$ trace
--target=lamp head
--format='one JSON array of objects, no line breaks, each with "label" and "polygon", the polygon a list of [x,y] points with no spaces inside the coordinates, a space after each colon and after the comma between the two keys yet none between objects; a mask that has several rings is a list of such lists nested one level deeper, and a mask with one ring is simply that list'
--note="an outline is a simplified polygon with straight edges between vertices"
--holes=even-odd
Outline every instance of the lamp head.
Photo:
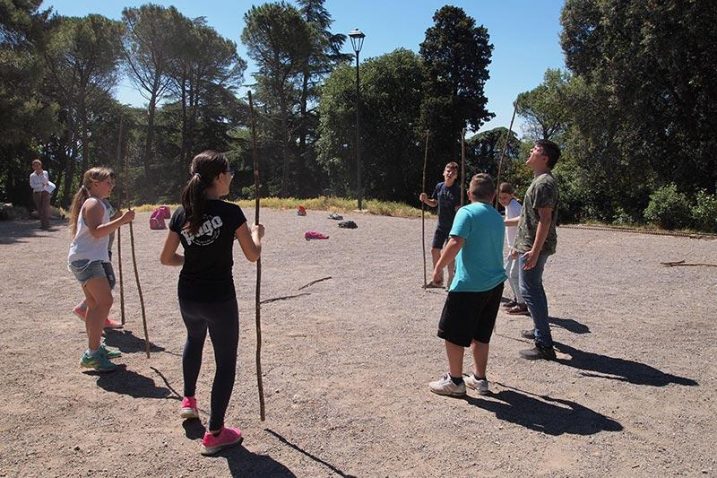
[{"label": "lamp head", "polygon": [[357,54],[361,51],[363,43],[365,36],[365,34],[358,29],[353,29],[348,35],[350,38],[353,50]]}]

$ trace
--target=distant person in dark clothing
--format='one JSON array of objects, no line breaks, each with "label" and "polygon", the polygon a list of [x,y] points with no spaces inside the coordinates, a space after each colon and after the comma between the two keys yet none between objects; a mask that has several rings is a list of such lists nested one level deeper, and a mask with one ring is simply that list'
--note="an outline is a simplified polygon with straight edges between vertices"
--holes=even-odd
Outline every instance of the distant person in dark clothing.
[{"label": "distant person in dark clothing", "polygon": [[[444,181],[437,184],[430,198],[424,193],[419,194],[419,200],[423,203],[433,208],[438,207],[438,223],[434,234],[431,251],[433,264],[434,268],[440,257],[442,250],[449,237],[456,211],[460,204],[460,185],[456,182],[458,170],[458,164],[454,162],[447,163],[443,173]],[[453,278],[456,263],[452,262],[448,266],[448,272],[449,276],[446,287],[449,287]],[[426,287],[438,288],[443,287],[443,271],[441,270],[439,284],[432,280]]]}]

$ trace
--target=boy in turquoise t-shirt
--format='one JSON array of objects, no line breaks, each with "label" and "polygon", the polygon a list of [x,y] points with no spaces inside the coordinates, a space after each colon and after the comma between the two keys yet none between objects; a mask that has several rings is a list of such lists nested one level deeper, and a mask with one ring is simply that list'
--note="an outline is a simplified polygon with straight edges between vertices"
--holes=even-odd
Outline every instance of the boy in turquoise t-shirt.
[{"label": "boy in turquoise t-shirt", "polygon": [[[441,395],[465,396],[467,386],[483,394],[488,393],[488,383],[486,376],[489,344],[502,296],[504,282],[507,278],[503,263],[503,248],[505,229],[502,216],[491,206],[495,193],[495,184],[489,174],[477,174],[471,179],[468,194],[472,203],[458,210],[450,234],[450,238],[433,270],[433,279],[439,278],[442,267],[455,259],[456,269],[438,326],[438,336],[444,339],[450,370],[436,381],[429,383],[430,391]],[[470,346],[473,354],[473,374],[463,377],[463,362],[464,348]]]}]

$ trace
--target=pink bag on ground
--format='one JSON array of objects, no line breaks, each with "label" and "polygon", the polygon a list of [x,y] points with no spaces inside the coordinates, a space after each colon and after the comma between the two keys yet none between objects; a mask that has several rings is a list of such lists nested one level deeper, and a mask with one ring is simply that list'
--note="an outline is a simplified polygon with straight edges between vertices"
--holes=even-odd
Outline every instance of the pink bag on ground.
[{"label": "pink bag on ground", "polygon": [[151,216],[149,221],[150,229],[155,230],[159,230],[166,229],[166,225],[164,219],[165,213],[161,207],[154,210]]},{"label": "pink bag on ground", "polygon": [[163,205],[158,208],[161,212],[161,216],[159,216],[163,219],[170,219],[171,215],[171,212],[169,207],[165,205]]}]

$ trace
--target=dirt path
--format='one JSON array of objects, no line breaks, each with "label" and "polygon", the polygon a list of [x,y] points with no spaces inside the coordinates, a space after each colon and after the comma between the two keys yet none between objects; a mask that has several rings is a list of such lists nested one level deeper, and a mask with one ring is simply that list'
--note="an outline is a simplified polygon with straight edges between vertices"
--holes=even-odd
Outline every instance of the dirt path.
[{"label": "dirt path", "polygon": [[[80,289],[65,266],[69,237],[65,227],[41,232],[34,222],[0,222],[0,369],[2,373],[0,476],[314,476],[715,476],[717,353],[717,275],[713,267],[664,267],[660,262],[716,263],[717,241],[571,229],[559,229],[559,253],[548,262],[545,277],[559,361],[533,363],[520,360],[517,351],[530,345],[518,337],[530,319],[500,314],[491,349],[489,368],[492,396],[452,399],[431,395],[426,384],[447,369],[443,346],[434,333],[445,293],[422,290],[421,220],[344,214],[360,226],[355,230],[340,229],[319,210],[300,218],[291,211],[265,211],[261,215],[267,229],[263,260],[263,299],[305,294],[263,305],[263,360],[267,421],[260,423],[254,366],[254,266],[237,259],[235,276],[240,299],[241,340],[238,377],[227,420],[245,431],[244,446],[207,459],[198,454],[202,426],[183,424],[178,415],[184,333],[176,301],[177,270],[161,266],[157,260],[165,232],[148,230],[148,214],[138,214],[135,237],[153,349],[150,361],[145,358],[139,305],[130,266],[128,233],[123,240],[128,321],[125,331],[108,333],[107,342],[122,349],[124,370],[104,377],[82,373],[77,365],[86,340],[81,323],[68,312],[80,297]],[[205,425],[214,358],[208,345],[197,389]],[[302,234],[311,228],[330,235],[330,240],[306,242]],[[302,285],[327,276],[333,277],[298,291]]]}]

